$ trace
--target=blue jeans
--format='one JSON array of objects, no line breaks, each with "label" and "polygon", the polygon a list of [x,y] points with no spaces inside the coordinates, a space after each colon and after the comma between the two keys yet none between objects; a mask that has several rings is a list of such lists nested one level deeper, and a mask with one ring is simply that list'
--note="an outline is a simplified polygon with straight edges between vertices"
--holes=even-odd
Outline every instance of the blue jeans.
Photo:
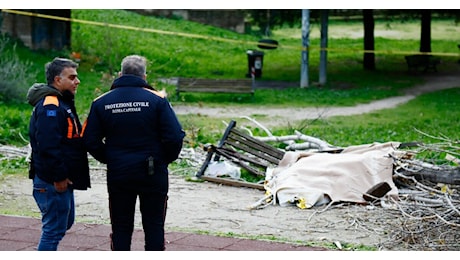
[{"label": "blue jeans", "polygon": [[68,229],[70,229],[74,222],[75,216],[75,212],[74,195],[73,190],[69,188],[67,191],[60,193],[56,191],[53,184],[48,183],[35,176],[33,180],[33,196],[40,210],[42,218],[42,231],[40,240],[38,246],[38,251],[56,251],[59,243],[62,239]]}]

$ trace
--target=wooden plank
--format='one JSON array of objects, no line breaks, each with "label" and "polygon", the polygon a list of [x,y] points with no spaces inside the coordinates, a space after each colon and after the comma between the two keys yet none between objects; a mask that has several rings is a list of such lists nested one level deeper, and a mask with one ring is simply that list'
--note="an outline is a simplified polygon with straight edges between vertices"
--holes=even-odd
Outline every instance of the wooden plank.
[{"label": "wooden plank", "polygon": [[233,88],[251,89],[252,87],[252,85],[234,84],[231,83],[227,84],[217,84],[213,83],[215,84],[197,84],[185,85],[181,84],[177,86],[181,89],[185,89],[204,88],[217,87],[224,88],[235,87]]},{"label": "wooden plank", "polygon": [[264,191],[265,190],[263,185],[261,184],[245,182],[237,180],[221,178],[217,177],[206,176],[202,176],[201,179],[208,181],[219,183],[232,186],[239,187],[245,187],[252,188]]},{"label": "wooden plank", "polygon": [[181,92],[198,92],[217,93],[252,93],[252,90],[244,88],[230,88],[214,87],[210,87],[202,88],[204,87],[201,87],[197,88],[178,88],[178,91]]},{"label": "wooden plank", "polygon": [[249,146],[254,147],[259,150],[269,154],[279,160],[281,160],[285,154],[286,153],[268,144],[258,140],[248,135],[243,134],[242,132],[238,130],[233,128],[231,132],[232,134],[229,135],[230,138],[235,138],[236,142],[238,139],[234,137],[236,136],[241,137],[240,142],[247,144]]},{"label": "wooden plank", "polygon": [[[216,150],[216,154],[219,155],[223,156],[229,160],[233,163],[245,169],[249,172],[257,176],[265,176],[265,172],[267,167],[269,166],[268,164],[246,156],[235,151],[231,151],[227,149],[221,148],[217,148]],[[257,166],[258,167],[262,169],[258,169],[255,167],[251,167],[250,163]]]},{"label": "wooden plank", "polygon": [[205,82],[199,81],[194,81],[192,82],[179,82],[179,85],[188,87],[195,86],[245,86],[249,87],[253,84],[252,83],[251,81],[242,82],[234,81],[210,81],[212,82],[204,81]]},{"label": "wooden plank", "polygon": [[178,78],[178,82],[176,88],[176,94],[178,98],[180,93],[181,92],[216,93],[234,93],[243,94],[245,93],[253,95],[254,93],[253,81],[250,79],[207,79],[185,78]]},{"label": "wooden plank", "polygon": [[252,80],[218,80],[196,79],[192,79],[186,80],[188,79],[179,78],[178,83],[178,85],[183,86],[233,86],[237,85],[242,86],[252,86]]},{"label": "wooden plank", "polygon": [[280,161],[276,158],[275,158],[268,153],[265,153],[255,148],[248,146],[243,143],[232,142],[228,140],[227,139],[226,143],[245,152],[249,153],[255,156],[266,160],[272,163],[277,165],[279,162]]},{"label": "wooden plank", "polygon": [[214,83],[230,84],[228,83],[235,84],[242,83],[245,85],[252,83],[252,79],[211,79],[193,78],[178,78],[179,83],[183,85],[187,85],[199,83],[200,84],[216,84]]}]

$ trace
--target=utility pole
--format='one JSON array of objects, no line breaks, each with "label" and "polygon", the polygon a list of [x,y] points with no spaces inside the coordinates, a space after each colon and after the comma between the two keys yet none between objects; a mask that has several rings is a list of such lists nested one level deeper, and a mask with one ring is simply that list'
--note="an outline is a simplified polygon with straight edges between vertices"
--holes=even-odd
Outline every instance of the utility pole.
[{"label": "utility pole", "polygon": [[309,19],[310,13],[309,9],[302,9],[302,41],[301,62],[301,75],[300,88],[304,88],[309,86],[308,69],[309,49],[308,51],[309,45],[309,38],[310,26]]}]

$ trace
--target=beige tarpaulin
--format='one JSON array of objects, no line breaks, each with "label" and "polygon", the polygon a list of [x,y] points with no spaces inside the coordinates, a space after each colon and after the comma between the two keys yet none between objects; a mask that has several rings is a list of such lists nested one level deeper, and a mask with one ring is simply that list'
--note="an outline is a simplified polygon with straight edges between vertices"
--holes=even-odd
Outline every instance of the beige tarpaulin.
[{"label": "beige tarpaulin", "polygon": [[400,144],[399,142],[389,142],[385,143],[379,143],[351,146],[336,154],[326,153],[300,152],[287,152],[279,164],[271,174],[267,173],[265,188],[268,194],[273,195],[272,203],[286,206],[295,203],[302,208],[310,208],[330,201],[337,202],[349,202],[364,203],[363,194],[376,185],[383,182],[387,182],[392,187],[386,196],[397,195],[398,191],[392,179],[393,169],[393,161],[390,156]]}]

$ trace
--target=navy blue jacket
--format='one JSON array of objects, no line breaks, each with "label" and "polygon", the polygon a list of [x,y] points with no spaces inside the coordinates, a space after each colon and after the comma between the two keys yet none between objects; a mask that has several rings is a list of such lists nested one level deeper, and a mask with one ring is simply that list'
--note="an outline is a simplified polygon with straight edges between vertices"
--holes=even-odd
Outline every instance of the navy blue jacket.
[{"label": "navy blue jacket", "polygon": [[90,182],[88,160],[88,155],[81,136],[82,126],[75,109],[74,100],[74,96],[68,91],[62,94],[58,90],[51,86],[44,84],[34,84],[29,90],[27,98],[30,104],[35,106],[30,120],[29,129],[29,135],[32,152],[31,173],[30,178],[36,175],[43,180],[50,183],[62,181],[68,178],[73,182],[73,189],[85,190],[90,187]]},{"label": "navy blue jacket", "polygon": [[[168,164],[177,159],[182,148],[183,139],[185,134],[168,100],[157,91],[150,87],[146,81],[139,77],[132,75],[123,75],[115,80],[110,91],[95,99],[92,104],[84,129],[83,137],[88,151],[94,158],[103,163],[107,163],[107,179],[108,185],[114,182],[157,187],[159,191],[167,192],[168,186],[167,182]],[[154,175],[148,175],[148,159],[151,155],[154,159]]]}]

